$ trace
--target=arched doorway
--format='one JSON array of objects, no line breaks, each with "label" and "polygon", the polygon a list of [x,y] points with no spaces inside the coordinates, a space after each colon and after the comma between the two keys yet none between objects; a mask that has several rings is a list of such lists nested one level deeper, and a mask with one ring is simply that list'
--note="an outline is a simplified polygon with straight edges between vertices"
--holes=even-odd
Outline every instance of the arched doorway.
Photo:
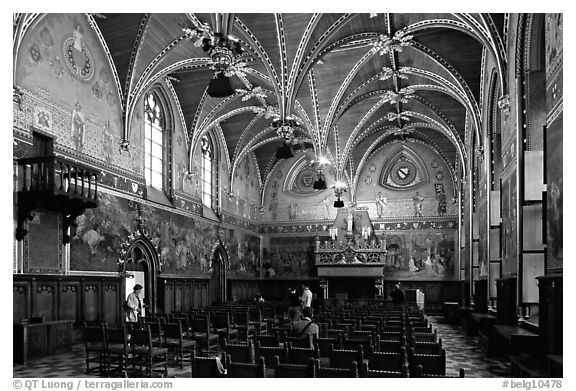
[{"label": "arched doorway", "polygon": [[211,259],[212,273],[210,283],[210,296],[214,305],[226,301],[226,266],[228,259],[227,254],[223,246],[219,242],[212,247]]},{"label": "arched doorway", "polygon": [[156,278],[159,268],[159,264],[158,257],[151,242],[146,237],[141,237],[134,240],[128,247],[124,256],[123,266],[120,271],[124,278],[124,299],[133,290],[133,286],[137,283],[143,286],[143,302],[146,306],[146,313],[152,313],[157,312],[157,297]]}]

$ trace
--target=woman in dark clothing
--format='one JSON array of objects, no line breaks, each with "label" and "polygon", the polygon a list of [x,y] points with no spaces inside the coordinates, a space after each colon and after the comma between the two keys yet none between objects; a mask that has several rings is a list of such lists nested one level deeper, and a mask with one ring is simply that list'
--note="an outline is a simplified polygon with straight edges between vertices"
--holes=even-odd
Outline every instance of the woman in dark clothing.
[{"label": "woman in dark clothing", "polygon": [[390,295],[392,299],[392,303],[395,305],[404,303],[404,295],[402,291],[400,289],[400,285],[396,284],[393,290]]}]

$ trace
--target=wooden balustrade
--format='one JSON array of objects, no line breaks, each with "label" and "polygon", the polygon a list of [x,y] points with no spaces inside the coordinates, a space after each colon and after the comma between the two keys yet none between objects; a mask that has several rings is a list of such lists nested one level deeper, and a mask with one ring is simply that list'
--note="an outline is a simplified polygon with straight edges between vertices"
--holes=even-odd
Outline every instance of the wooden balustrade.
[{"label": "wooden balustrade", "polygon": [[31,219],[32,211],[41,208],[46,208],[59,211],[64,215],[63,234],[63,240],[65,244],[69,241],[68,229],[73,223],[75,218],[89,208],[95,208],[98,204],[98,175],[95,170],[76,162],[71,161],[61,157],[51,156],[18,159],[18,226],[16,232],[16,240],[22,240],[28,232],[25,226],[25,221]]}]

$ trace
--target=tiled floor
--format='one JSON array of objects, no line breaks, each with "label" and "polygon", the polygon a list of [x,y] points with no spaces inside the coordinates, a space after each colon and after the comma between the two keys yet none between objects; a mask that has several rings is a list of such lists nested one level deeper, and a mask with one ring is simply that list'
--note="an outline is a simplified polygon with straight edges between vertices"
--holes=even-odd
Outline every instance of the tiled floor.
[{"label": "tiled floor", "polygon": [[[447,375],[455,376],[460,368],[465,368],[466,377],[483,378],[508,377],[509,363],[507,359],[488,358],[479,346],[477,337],[466,337],[460,327],[442,323],[440,318],[429,316],[430,321],[438,332],[438,336],[442,338],[447,358]],[[25,365],[13,364],[13,377],[26,378],[43,378],[56,377],[60,378],[83,377],[92,377],[96,375],[86,375],[85,370],[84,344],[78,344],[73,347],[72,352],[60,354],[39,359],[31,360]],[[169,366],[168,377],[191,377],[191,368],[189,363],[182,370],[176,366]]]}]

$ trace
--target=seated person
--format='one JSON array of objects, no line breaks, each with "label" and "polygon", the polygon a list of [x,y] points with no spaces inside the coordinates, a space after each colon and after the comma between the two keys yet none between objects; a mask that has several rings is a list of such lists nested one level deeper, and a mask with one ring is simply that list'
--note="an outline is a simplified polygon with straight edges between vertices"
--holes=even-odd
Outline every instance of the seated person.
[{"label": "seated person", "polygon": [[[293,325],[293,336],[297,338],[304,339],[309,338],[309,335],[319,337],[319,329],[318,325],[313,322],[312,319],[313,312],[311,307],[304,307],[302,310],[302,314],[301,319],[294,322]],[[312,340],[310,348],[314,348]]]},{"label": "seated person", "polygon": [[260,293],[256,293],[254,296],[253,302],[258,304],[259,303],[263,303],[265,301]]}]

